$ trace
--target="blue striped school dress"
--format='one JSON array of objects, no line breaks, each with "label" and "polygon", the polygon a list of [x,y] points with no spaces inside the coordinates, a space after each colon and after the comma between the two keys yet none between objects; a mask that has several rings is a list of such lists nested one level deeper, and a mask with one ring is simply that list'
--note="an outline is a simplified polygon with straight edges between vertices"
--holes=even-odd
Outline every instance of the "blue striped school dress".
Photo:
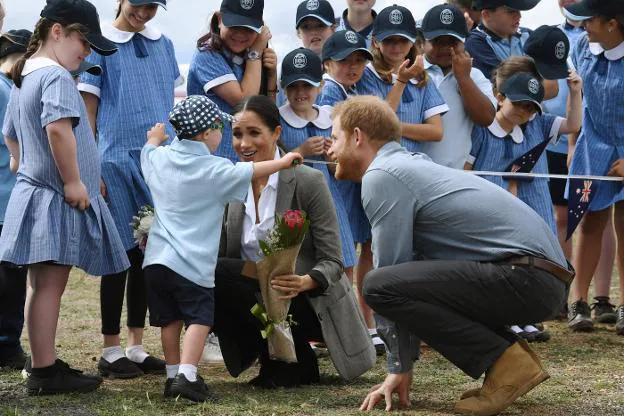
[{"label": "blue striped school dress", "polygon": [[[468,163],[472,164],[475,171],[488,171],[505,172],[511,163],[547,139],[557,140],[559,131],[564,118],[548,114],[534,117],[522,130],[519,125],[508,135],[502,128],[496,118],[490,127],[474,126],[472,136],[472,148],[468,157]],[[552,203],[548,186],[548,179],[542,178],[535,178],[528,181],[517,180],[518,197],[540,215],[549,226],[555,235],[557,234]],[[531,172],[538,173],[548,173],[547,159],[544,152]],[[509,182],[501,177],[493,176],[485,176],[484,178],[506,189],[509,189]]]},{"label": "blue striped school dress", "polygon": [[[348,216],[353,239],[355,243],[364,243],[372,239],[372,232],[370,224],[362,205],[361,198],[361,183],[338,180],[337,185],[340,191]],[[340,102],[344,101],[350,96],[359,94],[358,93],[356,84],[347,90],[339,83],[328,74],[323,75],[324,82],[321,93],[318,99],[319,105],[329,108]]]},{"label": "blue striped school dress", "polygon": [[[92,132],[84,103],[69,72],[54,61],[44,58],[27,60],[23,73],[24,77],[21,88],[13,87],[2,133],[7,137],[17,139],[20,147],[20,165],[17,175],[17,180],[8,204],[2,233],[0,237],[0,260],[20,265],[27,265],[44,262],[76,266],[95,276],[120,272],[129,268],[129,261],[112,217],[99,189],[101,172],[98,149]],[[81,181],[87,189],[90,200],[90,207],[84,211],[73,208],[64,201],[64,185],[51,152],[45,127],[56,120],[72,119],[76,141],[77,158]]]},{"label": "blue striped school dress", "polygon": [[[433,81],[429,81],[423,88],[417,86],[413,79],[406,85],[401,102],[397,110],[397,115],[402,123],[409,124],[422,124],[428,119],[436,115],[442,115],[448,111],[448,107]],[[379,97],[385,99],[392,89],[393,85],[383,80],[377,72],[371,63],[368,63],[361,80],[358,83],[358,90],[361,95],[374,95]],[[403,137],[400,141],[402,146],[411,152],[422,152],[422,143]],[[396,83],[396,76],[393,76],[394,79]]]},{"label": "blue striped school dress", "polygon": [[140,168],[140,152],[146,141],[146,133],[157,123],[165,123],[167,135],[171,138],[175,137],[175,132],[167,120],[174,103],[174,88],[182,82],[171,41],[157,30],[148,26],[140,33],[124,32],[104,23],[102,29],[104,36],[116,43],[119,52],[105,57],[93,52],[87,60],[103,67],[102,77],[86,74],[81,75],[79,90],[99,96],[97,120],[98,145],[102,161],[102,177],[107,188],[107,200],[125,248],[129,250],[137,245],[130,224],[133,217],[143,205],[153,204],[149,190],[142,176]]},{"label": "blue striped school dress", "polygon": [[[331,137],[331,126],[330,111],[325,107],[316,107],[319,113],[317,119],[310,122],[301,118],[295,114],[288,103],[279,109],[281,117],[281,123],[282,129],[281,142],[289,152],[299,146],[311,137],[318,136]],[[330,190],[334,203],[340,231],[343,257],[343,263],[346,268],[355,266],[356,257],[355,247],[351,231],[348,214],[337,181],[329,171],[327,165],[319,163],[320,164],[312,164],[313,168],[320,170],[323,174]],[[325,160],[320,156],[313,156],[308,159]]]},{"label": "blue striped school dress", "polygon": [[[573,63],[584,82],[583,90],[584,103],[583,127],[577,143],[570,170],[570,174],[606,175],[613,162],[624,157],[624,43],[609,51],[604,51],[596,44],[589,44],[587,36],[583,35],[579,40],[573,51],[572,58]],[[621,182],[606,182],[600,182],[589,208],[592,211],[604,210],[615,203],[624,200],[624,188]]]},{"label": "blue striped school dress", "polygon": [[[206,95],[218,105],[221,110],[229,114],[232,110],[232,106],[223,99],[214,93],[214,88],[229,82],[234,81],[241,82],[244,74],[244,60],[239,56],[224,52],[218,52],[207,49],[197,49],[192,57],[189,69],[187,85],[187,91],[188,95]],[[222,133],[222,139],[214,154],[228,159],[235,163],[241,161],[234,150],[232,144],[232,129],[230,123],[225,123],[224,129]]]}]

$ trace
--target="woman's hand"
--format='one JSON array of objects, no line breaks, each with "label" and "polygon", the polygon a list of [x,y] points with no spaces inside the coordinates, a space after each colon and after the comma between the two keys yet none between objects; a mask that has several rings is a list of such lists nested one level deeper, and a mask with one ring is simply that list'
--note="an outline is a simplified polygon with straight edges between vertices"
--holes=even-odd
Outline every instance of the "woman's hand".
[{"label": "woman's hand", "polygon": [[404,61],[399,68],[397,75],[399,82],[406,83],[413,79],[420,79],[420,78],[424,72],[424,60],[422,55],[418,55],[415,59],[413,64],[409,67],[409,60]]},{"label": "woman's hand", "polygon": [[326,150],[325,138],[320,136],[315,136],[308,139],[297,148],[297,149],[302,156],[319,156],[324,154]]},{"label": "woman's hand", "polygon": [[85,186],[81,181],[70,183],[64,184],[64,196],[65,200],[69,205],[82,211],[86,210],[90,205],[89,195]]},{"label": "woman's hand", "polygon": [[159,146],[166,141],[168,137],[165,133],[165,125],[162,123],[156,123],[147,133],[147,143],[152,145]]},{"label": "woman's hand", "polygon": [[297,275],[283,275],[274,277],[271,281],[271,287],[275,290],[285,293],[285,295],[277,298],[282,299],[291,299],[297,296],[301,293],[307,291],[317,288],[317,283],[308,275],[301,276]]},{"label": "woman's hand", "polygon": [[267,47],[269,41],[272,37],[271,31],[267,25],[262,27],[261,32],[251,46],[249,51],[255,51],[262,55]]}]

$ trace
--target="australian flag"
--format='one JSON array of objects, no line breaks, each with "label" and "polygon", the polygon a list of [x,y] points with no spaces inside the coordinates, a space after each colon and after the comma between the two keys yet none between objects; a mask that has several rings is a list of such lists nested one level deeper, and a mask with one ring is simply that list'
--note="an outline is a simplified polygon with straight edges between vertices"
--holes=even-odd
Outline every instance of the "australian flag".
[{"label": "australian flag", "polygon": [[596,181],[580,179],[569,179],[568,188],[568,217],[566,241],[571,237],[584,215],[588,210],[590,204],[596,192],[599,183]]},{"label": "australian flag", "polygon": [[[506,171],[513,173],[530,173],[544,152],[550,141],[549,139],[542,142],[515,160],[507,167]],[[521,179],[526,179],[524,178],[518,178]]]}]

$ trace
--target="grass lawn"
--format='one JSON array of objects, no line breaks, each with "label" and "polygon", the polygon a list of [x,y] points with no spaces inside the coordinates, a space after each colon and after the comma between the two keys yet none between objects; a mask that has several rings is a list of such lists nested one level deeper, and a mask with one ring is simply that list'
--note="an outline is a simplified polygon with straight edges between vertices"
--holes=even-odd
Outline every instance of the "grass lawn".
[{"label": "grass lawn", "polygon": [[[322,376],[321,384],[306,388],[269,391],[255,390],[246,383],[257,374],[257,369],[252,369],[238,379],[232,379],[222,365],[201,366],[200,372],[222,398],[218,405],[194,405],[184,400],[164,400],[162,393],[164,379],[159,376],[148,376],[128,381],[106,380],[98,391],[88,394],[37,398],[28,396],[19,372],[0,372],[0,415],[253,415],[361,415],[357,408],[371,386],[384,379],[384,359],[379,360],[375,368],[355,381],[345,382],[340,380],[327,357],[320,360]],[[546,324],[554,338],[547,344],[533,345],[552,377],[508,409],[503,415],[543,416],[609,416],[624,415],[624,337],[616,336],[612,327],[599,327],[594,333],[580,334],[568,333],[564,323],[550,322]],[[59,356],[74,367],[95,373],[101,345],[99,314],[99,282],[76,270],[72,276],[63,300],[57,340]],[[435,352],[425,347],[421,359],[415,366],[412,393],[412,409],[394,414],[427,415],[451,415],[455,401],[465,389],[479,386]],[[146,332],[146,348],[158,355],[161,351],[158,331],[150,327]]]}]

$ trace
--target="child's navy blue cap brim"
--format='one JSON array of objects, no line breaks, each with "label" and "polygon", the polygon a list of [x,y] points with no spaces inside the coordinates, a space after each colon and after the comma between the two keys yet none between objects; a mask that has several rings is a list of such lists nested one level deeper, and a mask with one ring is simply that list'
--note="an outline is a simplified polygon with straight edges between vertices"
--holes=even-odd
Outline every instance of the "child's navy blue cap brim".
[{"label": "child's navy blue cap brim", "polygon": [[381,42],[382,41],[388,38],[393,36],[397,36],[402,37],[412,42],[413,43],[415,43],[416,39],[416,35],[401,31],[386,31],[388,32],[383,32],[376,34],[373,35],[376,40]]},{"label": "child's navy blue cap brim", "polygon": [[263,21],[255,19],[249,17],[226,12],[221,12],[222,20],[225,27],[245,27],[252,30],[257,33],[260,33],[263,25]]},{"label": "child's navy blue cap brim", "polygon": [[296,29],[299,29],[299,27],[302,21],[307,18],[310,17],[314,18],[318,20],[326,26],[328,27],[333,25],[335,23],[333,22],[329,22],[321,16],[320,16],[316,14],[307,14],[298,19],[296,23]]},{"label": "child's navy blue cap brim", "polygon": [[364,53],[366,57],[369,61],[373,61],[373,55],[368,49],[364,48],[349,48],[351,49],[346,49],[338,52],[331,56],[326,57],[324,60],[325,61],[330,59],[334,61],[341,61],[345,59],[355,52],[360,52]]},{"label": "child's navy blue cap brim", "polygon": [[423,32],[423,35],[426,40],[432,40],[439,37],[446,36],[450,36],[455,38],[462,42],[462,43],[465,42],[465,37],[458,33],[451,31],[441,30],[437,30],[435,31]]},{"label": "child's navy blue cap brim", "polygon": [[155,0],[129,0],[130,3],[135,6],[145,5],[152,4],[157,4],[166,10],[167,9],[166,4],[166,0],[159,0],[161,1]]},{"label": "child's navy blue cap brim", "polygon": [[297,75],[290,76],[282,79],[281,81],[281,85],[284,90],[294,83],[300,81],[306,82],[314,87],[319,87],[321,82],[313,79],[311,77],[307,77],[303,76],[300,74],[295,74]]},{"label": "child's navy blue cap brim", "polygon": [[511,95],[506,95],[506,98],[510,100],[512,103],[523,102],[530,102],[536,105],[538,109],[538,113],[541,115],[543,111],[541,103],[528,96],[527,96],[520,94],[509,94]]}]

